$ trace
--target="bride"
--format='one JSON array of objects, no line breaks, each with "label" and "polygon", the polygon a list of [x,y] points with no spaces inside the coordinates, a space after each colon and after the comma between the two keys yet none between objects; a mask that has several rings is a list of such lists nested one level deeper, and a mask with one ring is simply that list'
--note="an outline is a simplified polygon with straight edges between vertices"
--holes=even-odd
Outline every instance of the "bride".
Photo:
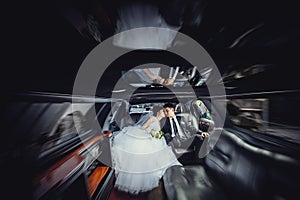
[{"label": "bride", "polygon": [[111,147],[113,166],[115,170],[116,180],[115,186],[120,190],[134,194],[138,194],[140,192],[145,192],[151,190],[159,185],[159,181],[167,168],[174,165],[181,165],[173,153],[170,146],[167,145],[164,136],[157,137],[153,136],[160,131],[160,121],[164,116],[163,110],[159,107],[153,107],[153,114],[148,114],[144,116],[133,126],[125,127],[123,130],[113,137]]}]

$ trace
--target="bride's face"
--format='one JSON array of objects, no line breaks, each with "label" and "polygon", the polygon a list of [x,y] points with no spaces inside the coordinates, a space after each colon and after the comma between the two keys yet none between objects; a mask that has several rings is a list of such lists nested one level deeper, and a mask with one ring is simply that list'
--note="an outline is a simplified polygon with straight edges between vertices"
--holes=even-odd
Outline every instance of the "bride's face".
[{"label": "bride's face", "polygon": [[165,116],[163,109],[162,109],[158,111],[157,116],[161,117],[162,118],[166,117]]}]

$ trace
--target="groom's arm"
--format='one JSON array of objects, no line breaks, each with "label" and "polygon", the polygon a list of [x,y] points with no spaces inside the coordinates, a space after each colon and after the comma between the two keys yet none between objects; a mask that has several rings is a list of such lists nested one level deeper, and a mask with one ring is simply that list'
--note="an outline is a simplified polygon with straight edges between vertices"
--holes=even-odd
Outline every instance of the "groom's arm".
[{"label": "groom's arm", "polygon": [[[163,126],[161,130],[162,131],[164,132],[164,136],[167,144],[169,144],[169,142],[171,142],[173,138],[172,138],[169,130],[164,126]],[[163,125],[165,122],[164,120]]]},{"label": "groom's arm", "polygon": [[174,138],[172,138],[170,133],[166,132],[168,133],[164,133],[164,136],[167,144],[169,144],[172,140]]},{"label": "groom's arm", "polygon": [[[203,130],[198,129],[192,125],[192,124],[185,121],[183,121],[185,126],[186,126],[187,131],[186,134],[190,134],[191,136],[196,135],[198,135],[202,137],[203,140],[204,138],[209,136],[210,134],[207,132],[201,131]],[[184,119],[179,118],[182,120]]]}]

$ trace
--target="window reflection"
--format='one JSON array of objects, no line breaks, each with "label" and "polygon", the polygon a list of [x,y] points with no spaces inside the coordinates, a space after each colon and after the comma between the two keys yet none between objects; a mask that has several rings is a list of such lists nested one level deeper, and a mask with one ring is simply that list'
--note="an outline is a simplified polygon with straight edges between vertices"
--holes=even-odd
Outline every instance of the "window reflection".
[{"label": "window reflection", "polygon": [[44,136],[46,142],[44,143],[42,147],[42,151],[46,150],[62,143],[74,137],[80,133],[84,133],[83,120],[83,116],[80,112],[76,111],[77,112],[71,113],[62,118],[57,127],[54,133],[50,135]]},{"label": "window reflection", "polygon": [[171,67],[156,67],[139,67],[132,69],[128,71],[123,71],[122,76],[123,80],[129,84],[135,87],[146,87],[153,86],[151,87],[169,86],[178,87],[193,86],[197,87],[198,86],[204,85],[211,72],[211,68],[206,68],[200,73],[197,69],[197,67],[185,67],[181,66]]},{"label": "window reflection", "polygon": [[286,97],[277,96],[270,98],[264,98],[242,99],[231,99],[227,101],[227,109],[231,120],[233,124],[241,128],[266,135],[270,135],[283,140],[289,141],[295,143],[300,144],[299,127],[299,118],[292,115],[289,113],[297,113],[299,98],[291,97]]}]

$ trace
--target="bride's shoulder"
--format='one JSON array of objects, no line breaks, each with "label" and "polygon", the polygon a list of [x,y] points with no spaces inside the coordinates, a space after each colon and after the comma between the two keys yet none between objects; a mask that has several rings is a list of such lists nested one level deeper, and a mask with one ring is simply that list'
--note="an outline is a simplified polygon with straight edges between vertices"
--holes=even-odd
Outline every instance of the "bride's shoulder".
[{"label": "bride's shoulder", "polygon": [[154,116],[149,117],[153,120],[157,117]]},{"label": "bride's shoulder", "polygon": [[150,116],[149,119],[152,123],[155,119],[155,117],[154,116]]},{"label": "bride's shoulder", "polygon": [[157,117],[153,116],[150,117],[150,118],[152,122],[157,121],[158,121]]}]

